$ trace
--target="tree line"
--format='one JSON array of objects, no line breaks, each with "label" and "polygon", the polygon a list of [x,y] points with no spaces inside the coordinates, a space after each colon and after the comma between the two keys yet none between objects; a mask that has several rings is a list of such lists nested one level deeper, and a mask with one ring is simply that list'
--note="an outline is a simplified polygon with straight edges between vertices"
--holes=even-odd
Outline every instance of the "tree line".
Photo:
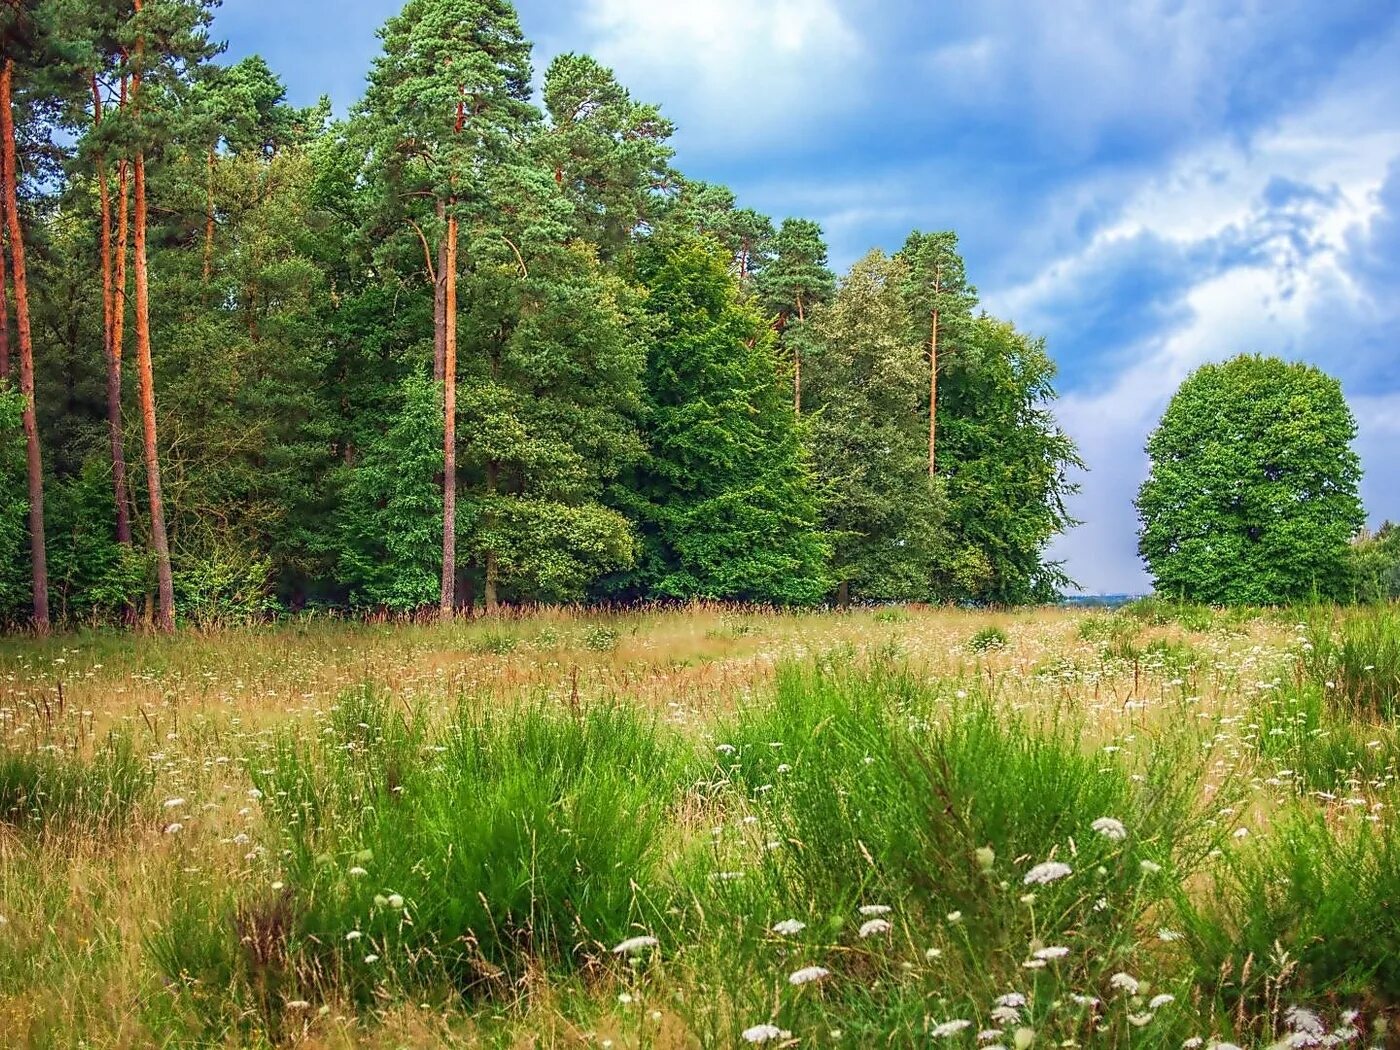
[{"label": "tree line", "polygon": [[874,250],[837,280],[818,223],[743,209],[726,187],[688,178],[673,166],[672,123],[586,54],[557,56],[537,84],[516,12],[503,0],[412,0],[385,24],[363,98],[340,120],[327,101],[297,108],[263,59],[219,63],[209,0],[33,0],[0,5],[3,247],[0,278],[0,616],[9,623],[146,622],[168,631],[178,618],[258,617],[310,606],[450,615],[504,603],[709,598],[786,604],[879,599],[1017,604],[1051,599],[1067,581],[1045,546],[1069,521],[1064,504],[1077,451],[1050,414],[1055,368],[1042,343],[980,310],[952,232],[914,232],[894,255]]}]

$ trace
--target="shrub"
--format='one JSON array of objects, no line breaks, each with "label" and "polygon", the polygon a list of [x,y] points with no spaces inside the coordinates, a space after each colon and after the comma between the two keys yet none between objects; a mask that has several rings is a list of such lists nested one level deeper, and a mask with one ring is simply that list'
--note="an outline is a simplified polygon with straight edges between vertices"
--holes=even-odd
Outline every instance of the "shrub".
[{"label": "shrub", "polygon": [[975,633],[968,643],[968,648],[975,652],[985,652],[1006,647],[1009,640],[1005,631],[999,627],[990,625]]}]

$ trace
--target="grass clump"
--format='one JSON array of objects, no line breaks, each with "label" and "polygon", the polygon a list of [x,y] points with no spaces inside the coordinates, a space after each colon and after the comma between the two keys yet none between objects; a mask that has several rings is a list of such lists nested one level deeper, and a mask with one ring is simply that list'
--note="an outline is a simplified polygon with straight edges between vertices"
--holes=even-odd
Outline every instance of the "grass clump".
[{"label": "grass clump", "polygon": [[981,653],[1003,648],[1008,644],[1009,639],[1004,629],[994,625],[990,625],[978,630],[971,638],[968,643],[968,648],[972,651]]},{"label": "grass clump", "polygon": [[1261,692],[1251,708],[1251,724],[1256,730],[1259,754],[1271,763],[1278,776],[1290,781],[1300,791],[1317,792],[1328,798],[1345,791],[1380,790],[1391,784],[1396,776],[1394,739],[1389,729],[1360,723],[1346,716],[1327,700],[1325,688],[1313,682],[1288,683],[1276,689]]},{"label": "grass clump", "polygon": [[1128,1029],[1124,1013],[1105,1023],[1073,997],[1109,999],[1113,973],[1130,970],[1148,980],[1164,954],[1140,936],[1148,915],[1170,903],[1173,886],[1196,870],[1220,836],[1201,812],[1190,742],[1162,743],[1136,777],[1114,759],[1080,750],[1078,725],[1069,718],[1036,721],[999,710],[981,696],[950,704],[943,692],[894,662],[877,662],[867,669],[790,668],[780,673],[773,701],[744,713],[721,736],[721,770],[742,800],[742,822],[693,876],[707,922],[727,925],[707,934],[748,967],[750,984],[731,978],[731,1013],[740,1017],[782,965],[816,964],[829,971],[822,995],[806,995],[799,985],[783,990],[774,1024],[802,1035],[840,1029],[852,1038],[926,1038],[930,1002],[983,1028],[996,1026],[996,998],[1014,989],[1027,992],[1019,1017],[1035,1020],[1042,1037],[1081,1038]]},{"label": "grass clump", "polygon": [[1374,719],[1393,720],[1400,709],[1400,617],[1391,612],[1369,612],[1365,614],[1345,617],[1334,623],[1314,619],[1309,626],[1307,665],[1313,680],[1324,688],[1329,700],[1351,714]]},{"label": "grass clump", "polygon": [[22,748],[12,745],[0,746],[0,822],[25,831],[65,830],[110,831],[124,820],[150,792],[154,776],[149,764],[137,756],[128,737],[112,736],[88,758],[65,753],[55,745]]},{"label": "grass clump", "polygon": [[[299,736],[283,736],[255,776],[271,836],[272,891],[241,900],[223,924],[244,947],[242,962],[232,972],[267,997],[315,999],[339,996],[368,1003],[382,986],[448,996],[504,990],[532,968],[598,967],[615,943],[657,922],[652,895],[660,880],[669,811],[694,769],[685,748],[632,708],[600,704],[573,715],[533,704],[496,713],[465,705],[448,729],[432,733],[411,711],[396,708],[370,691],[346,696],[314,746]],[[203,948],[203,958],[167,964],[207,986],[232,979],[227,954]]]}]

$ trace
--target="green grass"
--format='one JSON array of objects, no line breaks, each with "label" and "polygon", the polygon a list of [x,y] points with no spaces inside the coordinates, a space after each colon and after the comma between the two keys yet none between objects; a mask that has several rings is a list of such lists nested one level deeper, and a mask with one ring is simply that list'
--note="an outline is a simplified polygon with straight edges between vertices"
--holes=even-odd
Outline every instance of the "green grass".
[{"label": "green grass", "polygon": [[0,822],[26,832],[79,829],[95,833],[109,832],[126,819],[149,793],[154,776],[149,763],[138,757],[128,737],[115,735],[98,746],[91,757],[66,754],[62,745],[51,743],[24,748],[12,744],[0,745]]}]

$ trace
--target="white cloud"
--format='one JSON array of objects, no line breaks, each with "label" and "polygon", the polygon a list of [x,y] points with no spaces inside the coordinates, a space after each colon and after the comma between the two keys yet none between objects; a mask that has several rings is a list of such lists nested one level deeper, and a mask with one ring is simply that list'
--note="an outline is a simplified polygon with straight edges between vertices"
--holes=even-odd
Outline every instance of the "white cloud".
[{"label": "white cloud", "polygon": [[853,109],[863,101],[853,74],[865,54],[862,39],[833,0],[708,0],[704,3],[661,0],[587,0],[578,19],[586,39],[575,44],[616,69],[621,80],[642,97],[663,100],[665,111],[680,123],[679,141],[714,154],[751,147],[756,140],[784,139],[838,111]]}]

